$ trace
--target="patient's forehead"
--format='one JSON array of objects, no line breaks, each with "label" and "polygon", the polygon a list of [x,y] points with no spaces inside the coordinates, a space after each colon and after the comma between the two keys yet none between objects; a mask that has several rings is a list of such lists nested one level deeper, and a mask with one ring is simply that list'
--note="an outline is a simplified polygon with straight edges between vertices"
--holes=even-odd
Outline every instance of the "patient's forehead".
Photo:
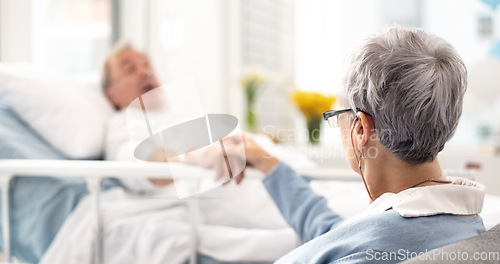
[{"label": "patient's forehead", "polygon": [[143,53],[133,49],[127,49],[120,52],[110,59],[110,66],[113,68],[122,68],[132,64],[144,63],[145,62],[149,63],[149,59]]}]

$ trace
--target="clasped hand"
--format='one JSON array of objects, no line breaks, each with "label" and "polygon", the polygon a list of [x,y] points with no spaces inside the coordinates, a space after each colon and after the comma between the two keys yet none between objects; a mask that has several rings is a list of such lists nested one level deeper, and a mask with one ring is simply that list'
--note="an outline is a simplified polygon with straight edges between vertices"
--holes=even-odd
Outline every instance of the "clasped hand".
[{"label": "clasped hand", "polygon": [[257,144],[250,138],[243,135],[235,135],[226,137],[219,141],[219,144],[213,144],[200,150],[194,151],[186,154],[186,159],[188,163],[200,166],[207,169],[213,169],[215,173],[214,181],[222,179],[226,185],[232,179],[236,180],[236,184],[240,184],[244,177],[246,167],[252,167],[267,175],[279,162],[277,158],[267,152]]}]

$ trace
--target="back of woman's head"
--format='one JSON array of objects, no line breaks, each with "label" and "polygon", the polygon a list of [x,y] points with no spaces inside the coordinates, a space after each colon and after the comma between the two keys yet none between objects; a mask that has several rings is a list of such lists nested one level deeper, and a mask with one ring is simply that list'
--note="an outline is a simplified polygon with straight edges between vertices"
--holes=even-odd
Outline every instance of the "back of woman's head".
[{"label": "back of woman's head", "polygon": [[461,115],[463,97],[466,90],[466,84],[467,74],[465,66],[460,57],[452,46],[442,38],[419,29],[404,28],[396,26],[387,29],[381,33],[367,38],[351,57],[344,80],[344,103],[349,107],[360,109],[370,114],[375,119],[375,127],[379,140],[393,155],[404,161],[417,164],[433,160],[443,148],[445,144],[453,135]]}]

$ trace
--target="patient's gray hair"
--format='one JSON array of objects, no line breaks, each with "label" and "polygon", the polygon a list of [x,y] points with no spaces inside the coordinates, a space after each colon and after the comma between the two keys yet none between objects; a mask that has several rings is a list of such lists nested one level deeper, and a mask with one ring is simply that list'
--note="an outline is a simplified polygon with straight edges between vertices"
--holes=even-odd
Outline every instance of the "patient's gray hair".
[{"label": "patient's gray hair", "polygon": [[122,52],[126,50],[129,50],[134,49],[132,45],[129,42],[122,40],[116,43],[111,50],[111,51],[106,58],[102,66],[101,77],[101,86],[104,92],[110,85],[110,83],[109,62],[110,60]]},{"label": "patient's gray hair", "polygon": [[344,92],[344,103],[353,109],[361,109],[374,117],[376,132],[381,143],[394,155],[401,160],[415,164],[432,161],[443,148],[445,144],[454,134],[462,112],[462,101],[467,88],[467,70],[462,60],[453,47],[443,39],[420,29],[412,29],[394,26],[368,38],[362,44],[351,56],[343,82]]}]

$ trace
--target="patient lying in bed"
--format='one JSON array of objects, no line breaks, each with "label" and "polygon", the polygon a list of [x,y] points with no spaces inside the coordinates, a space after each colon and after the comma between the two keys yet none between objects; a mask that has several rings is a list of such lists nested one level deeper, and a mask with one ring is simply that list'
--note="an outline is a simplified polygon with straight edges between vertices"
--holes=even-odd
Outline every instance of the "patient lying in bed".
[{"label": "patient lying in bed", "polygon": [[[185,201],[178,200],[175,188],[170,179],[147,179],[139,176],[135,178],[121,179],[127,190],[116,188],[101,195],[101,207],[104,244],[104,263],[184,263],[188,258],[190,250],[190,227],[189,214],[198,214],[197,232],[199,259],[208,263],[229,262],[253,263],[272,262],[297,246],[297,238],[293,231],[288,227],[264,190],[260,181],[242,187],[232,186],[215,189],[199,197],[200,211],[191,212]],[[111,55],[106,64],[103,81],[104,92],[118,111],[110,117],[107,127],[105,154],[106,160],[136,160],[133,155],[134,149],[142,138],[129,137],[140,133],[128,132],[134,129],[134,121],[127,120],[125,109],[132,100],[158,86],[158,82],[146,56],[126,45],[120,45]],[[63,263],[77,258],[80,263],[92,263],[95,223],[89,198],[80,203],[64,224],[51,246],[40,263]],[[176,120],[176,113],[167,113],[163,120]],[[234,200],[246,201],[234,209]]]},{"label": "patient lying in bed", "polygon": [[[125,108],[135,99],[141,95],[159,86],[158,80],[153,70],[147,57],[142,53],[135,50],[126,43],[119,43],[109,55],[104,64],[102,76],[102,85],[103,91],[110,102],[118,111],[110,117],[108,122],[106,139],[105,156],[106,160],[135,160],[133,155],[134,147],[141,142],[133,138],[129,138],[128,127],[126,123]],[[169,184],[173,181],[162,179],[151,179],[148,181],[142,178],[122,180],[130,190],[143,191],[154,189],[153,185],[164,186]]]}]

